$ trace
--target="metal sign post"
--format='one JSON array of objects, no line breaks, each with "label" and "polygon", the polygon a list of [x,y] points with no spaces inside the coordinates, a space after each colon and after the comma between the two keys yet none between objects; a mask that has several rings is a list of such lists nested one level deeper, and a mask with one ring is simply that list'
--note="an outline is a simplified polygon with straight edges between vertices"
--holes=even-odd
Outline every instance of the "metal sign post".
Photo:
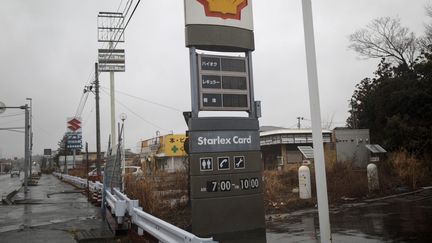
[{"label": "metal sign post", "polygon": [[[260,102],[255,102],[253,93],[252,54],[254,47],[251,0],[210,2],[191,0],[185,0],[186,30],[186,46],[189,47],[191,79],[191,112],[184,113],[188,128],[188,144],[187,149],[189,157],[190,194],[192,221],[192,232],[203,237],[212,236],[217,240],[239,239],[243,235],[259,235],[253,242],[265,242],[265,227],[262,182],[263,165],[261,161],[258,114],[256,107]],[[242,111],[248,113],[248,117],[199,117],[199,111]],[[197,53],[197,49],[204,51],[219,51],[219,55]],[[228,52],[239,52],[244,54],[236,57],[224,54]]]},{"label": "metal sign post", "polygon": [[111,120],[111,133],[112,147],[113,149],[112,154],[116,154],[116,130],[115,126],[116,122],[115,113],[115,91],[114,72],[125,72],[125,58],[124,49],[115,49],[114,43],[121,43],[125,41],[124,36],[124,29],[123,25],[124,21],[124,17],[122,13],[114,12],[99,12],[98,17],[98,42],[109,42],[109,49],[99,49],[98,57],[99,67],[98,72],[110,72],[110,98]]},{"label": "metal sign post", "polygon": [[325,165],[322,135],[321,118],[319,94],[317,69],[313,27],[313,22],[311,0],[302,0],[304,29],[305,41],[307,65],[309,90],[310,108],[312,124],[312,130],[315,165],[316,182],[318,206],[320,231],[320,238],[323,243],[331,242],[332,240],[330,228],[329,213],[327,189]]}]

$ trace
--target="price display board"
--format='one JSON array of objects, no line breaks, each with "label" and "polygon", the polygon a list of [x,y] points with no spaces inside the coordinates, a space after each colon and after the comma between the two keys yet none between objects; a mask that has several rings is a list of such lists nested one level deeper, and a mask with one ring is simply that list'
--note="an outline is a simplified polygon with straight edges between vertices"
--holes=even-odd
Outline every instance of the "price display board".
[{"label": "price display board", "polygon": [[244,57],[235,57],[206,55],[199,55],[198,61],[199,79],[199,100],[200,110],[223,111],[246,111],[250,110],[250,91],[248,67],[247,59]]}]

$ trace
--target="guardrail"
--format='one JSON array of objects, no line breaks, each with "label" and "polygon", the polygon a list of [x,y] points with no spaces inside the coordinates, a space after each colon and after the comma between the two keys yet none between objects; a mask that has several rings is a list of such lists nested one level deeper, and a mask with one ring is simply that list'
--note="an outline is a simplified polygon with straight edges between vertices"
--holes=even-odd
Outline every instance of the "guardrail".
[{"label": "guardrail", "polygon": [[127,195],[126,195],[121,192],[116,188],[113,189],[115,196],[116,196],[120,199],[124,200],[126,203],[126,210],[129,216],[132,216],[133,214],[133,210],[134,208],[138,208],[141,210],[143,209],[139,207],[139,201],[137,200],[132,200],[127,197]]},{"label": "guardrail", "polygon": [[[139,205],[139,201],[130,199],[116,188],[112,188],[113,195],[109,190],[105,190],[106,194],[106,202],[111,210],[111,213],[117,217],[117,224],[123,224],[126,213],[132,219],[132,223],[138,227],[138,234],[142,236],[144,231],[150,234],[161,242],[169,243],[173,242],[206,243],[217,243],[211,238],[201,238],[196,236],[191,233],[142,211],[142,209]],[[83,188],[87,187],[87,180],[81,178],[54,172],[54,175],[78,187]],[[103,187],[102,183],[89,181],[89,187],[92,192],[99,192],[99,196]]]},{"label": "guardrail", "polygon": [[110,193],[107,189],[106,192],[106,201],[109,206],[111,210],[111,213],[115,215],[117,218],[117,222],[118,224],[122,224],[123,222],[123,218],[125,215],[127,207],[126,205],[126,201],[118,198]]},{"label": "guardrail", "polygon": [[[134,207],[133,221],[132,222],[137,225],[141,229],[149,233],[162,242],[185,242],[200,243],[209,242],[207,243],[216,242],[211,238],[200,238],[186,231],[168,223],[145,212]],[[137,233],[142,235],[142,230]]]}]

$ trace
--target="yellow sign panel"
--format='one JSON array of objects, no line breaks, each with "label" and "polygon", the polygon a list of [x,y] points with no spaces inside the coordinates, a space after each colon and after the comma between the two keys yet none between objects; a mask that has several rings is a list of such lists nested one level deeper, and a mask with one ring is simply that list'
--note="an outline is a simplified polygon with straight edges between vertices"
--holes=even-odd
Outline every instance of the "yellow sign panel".
[{"label": "yellow sign panel", "polygon": [[184,141],[186,140],[186,136],[184,135],[166,135],[164,138],[163,151],[162,151],[165,155],[166,156],[173,157],[182,156],[186,156],[186,154],[184,148]]}]

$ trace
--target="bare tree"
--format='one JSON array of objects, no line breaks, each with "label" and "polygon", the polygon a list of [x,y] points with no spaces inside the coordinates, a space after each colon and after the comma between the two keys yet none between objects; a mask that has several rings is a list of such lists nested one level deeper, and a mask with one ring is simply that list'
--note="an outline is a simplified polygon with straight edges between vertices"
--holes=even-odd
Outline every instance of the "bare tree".
[{"label": "bare tree", "polygon": [[[423,50],[429,50],[432,45],[432,23],[428,23],[430,24],[425,24],[425,36],[420,39],[420,45]],[[432,5],[430,5],[425,7],[426,15],[432,18]]]},{"label": "bare tree", "polygon": [[398,18],[382,17],[374,20],[364,28],[357,31],[349,36],[350,42],[349,48],[350,48],[357,52],[362,56],[368,58],[385,58],[391,61],[411,67],[419,53],[419,43],[418,39],[413,32],[410,32],[408,28],[402,27]]}]

